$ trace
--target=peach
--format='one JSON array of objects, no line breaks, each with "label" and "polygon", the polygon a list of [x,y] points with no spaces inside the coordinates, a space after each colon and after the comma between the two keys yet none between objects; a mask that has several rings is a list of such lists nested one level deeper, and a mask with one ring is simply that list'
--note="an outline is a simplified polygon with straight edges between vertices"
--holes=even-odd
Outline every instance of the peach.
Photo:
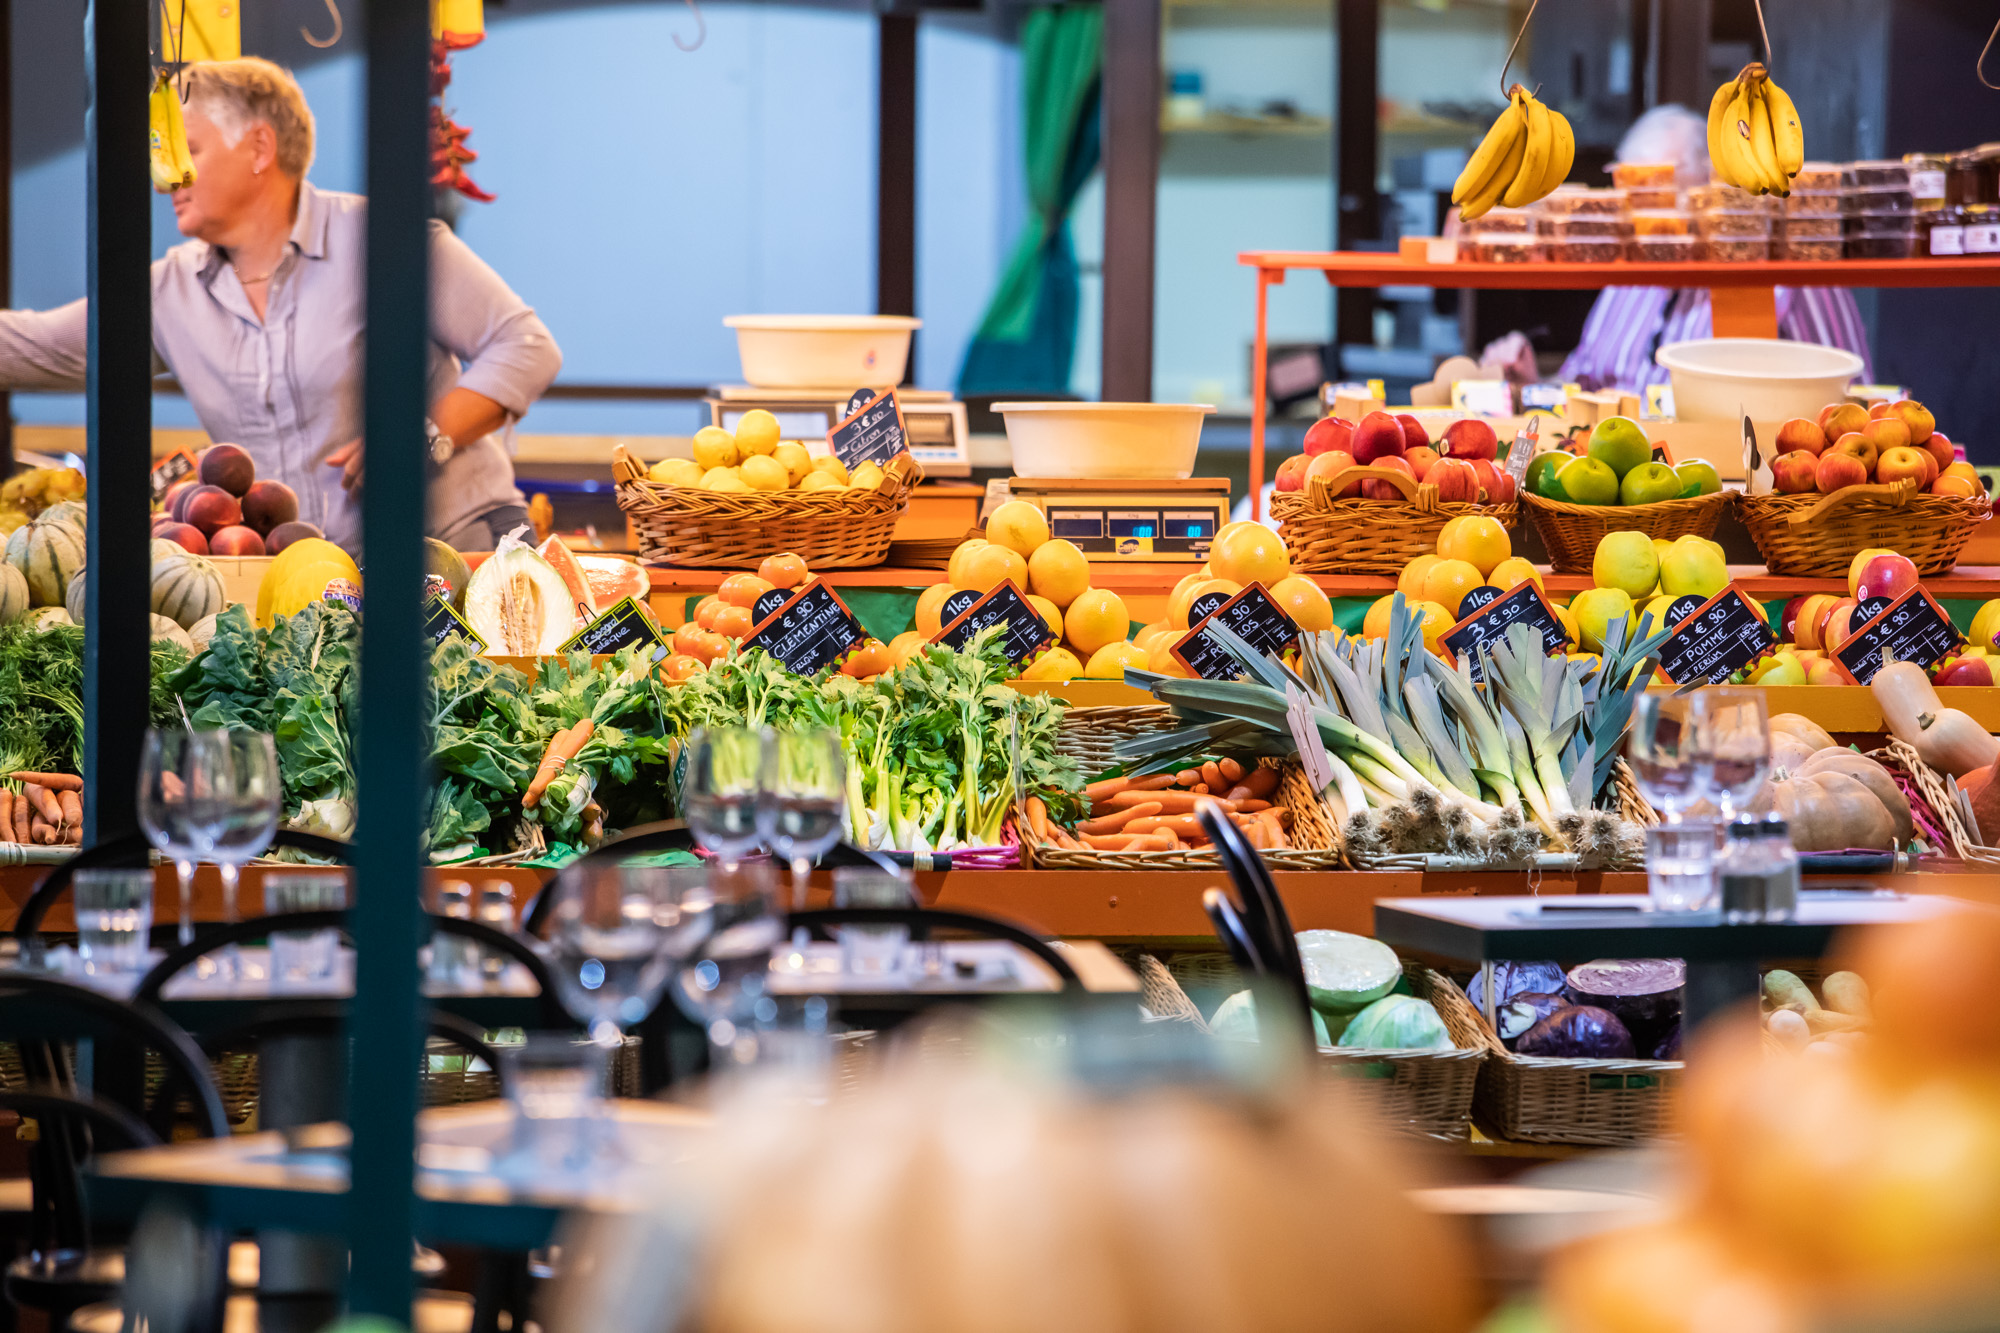
[{"label": "peach", "polygon": [[1858,430],[1869,418],[1867,409],[1857,404],[1841,402],[1828,405],[1821,410],[1817,422],[1824,436],[1830,441],[1838,439],[1841,435]]},{"label": "peach", "polygon": [[[1313,457],[1308,466],[1303,484],[1309,489],[1312,480],[1324,477],[1331,477],[1356,466],[1354,457],[1343,450],[1332,450]],[[1352,498],[1360,493],[1361,482],[1357,479],[1347,483],[1334,492],[1331,498]]]},{"label": "peach", "polygon": [[1401,424],[1388,412],[1377,411],[1366,414],[1354,429],[1352,451],[1357,461],[1365,465],[1371,465],[1388,458],[1402,459],[1405,446]]},{"label": "peach", "polygon": [[1878,458],[1879,451],[1874,442],[1861,432],[1851,432],[1839,437],[1830,448],[1829,453],[1852,457],[1862,464],[1865,480],[1867,474],[1871,474]]},{"label": "peach", "polygon": [[1491,426],[1484,421],[1474,418],[1466,418],[1452,423],[1444,433],[1442,454],[1467,459],[1494,459],[1498,452],[1498,439]]},{"label": "peach", "polygon": [[1815,475],[1816,488],[1823,493],[1829,493],[1847,486],[1863,484],[1868,481],[1868,467],[1857,457],[1850,452],[1838,451],[1825,454],[1819,458]]},{"label": "peach", "polygon": [[1412,414],[1402,413],[1395,416],[1402,428],[1405,439],[1406,457],[1408,450],[1427,447],[1432,443],[1420,419]]},{"label": "peach", "polygon": [[1896,446],[1884,450],[1879,457],[1875,471],[1876,480],[1882,484],[1910,478],[1920,488],[1929,483],[1929,471],[1936,466],[1926,451],[1910,446]]},{"label": "peach", "polygon": [[1828,442],[1827,437],[1815,422],[1802,418],[1786,420],[1779,428],[1775,438],[1775,449],[1778,456],[1795,451],[1803,451],[1816,456],[1826,449]]},{"label": "peach", "polygon": [[1813,491],[1816,487],[1816,472],[1819,456],[1803,447],[1793,451],[1779,454],[1770,462],[1775,491],[1793,494]]},{"label": "peach", "polygon": [[1429,469],[1440,457],[1434,450],[1425,445],[1407,448],[1404,457],[1411,465],[1417,478],[1421,482],[1425,480]]},{"label": "peach", "polygon": [[1320,419],[1308,429],[1304,438],[1303,449],[1308,456],[1317,456],[1332,450],[1351,451],[1350,444],[1355,428],[1354,423],[1343,418],[1331,416]]},{"label": "peach", "polygon": [[1791,639],[1798,648],[1813,649],[1820,647],[1819,633],[1827,612],[1838,599],[1828,594],[1813,594],[1797,600],[1799,604],[1796,613],[1792,618]]},{"label": "peach", "polygon": [[1481,487],[1480,478],[1472,462],[1455,458],[1445,458],[1431,465],[1426,480],[1437,487],[1439,501],[1447,503],[1476,503]]},{"label": "peach", "polygon": [[[1364,498],[1383,500],[1406,500],[1404,493],[1389,481],[1370,478],[1361,482],[1361,492]],[[1372,466],[1392,469],[1403,473],[1414,483],[1414,472],[1406,460],[1399,455],[1388,455],[1376,459]]]},{"label": "peach", "polygon": [[1851,587],[1857,600],[1864,601],[1877,597],[1897,598],[1916,588],[1919,582],[1919,571],[1914,562],[1899,553],[1888,552],[1876,555],[1862,565],[1851,581]]},{"label": "peach", "polygon": [[1278,467],[1275,478],[1275,490],[1279,492],[1296,492],[1303,489],[1309,464],[1312,460],[1308,455],[1300,454],[1286,458]]},{"label": "peach", "polygon": [[1824,648],[1829,651],[1836,650],[1858,624],[1853,620],[1858,608],[1858,602],[1852,598],[1842,598],[1834,604],[1821,630],[1821,637]]},{"label": "peach", "polygon": [[1908,427],[1912,444],[1922,445],[1935,431],[1935,416],[1918,401],[1903,398],[1892,405],[1892,411]]},{"label": "peach", "polygon": [[1874,443],[1878,452],[1893,448],[1908,447],[1911,443],[1911,432],[1908,426],[1900,417],[1884,416],[1872,419],[1863,426],[1860,433]]}]

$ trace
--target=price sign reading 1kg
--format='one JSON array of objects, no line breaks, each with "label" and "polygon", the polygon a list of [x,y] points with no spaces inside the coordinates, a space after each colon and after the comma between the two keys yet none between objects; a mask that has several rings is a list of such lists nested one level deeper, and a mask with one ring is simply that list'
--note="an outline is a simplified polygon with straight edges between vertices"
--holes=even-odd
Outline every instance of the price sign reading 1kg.
[{"label": "price sign reading 1kg", "polygon": [[1261,583],[1253,583],[1203,619],[1171,648],[1174,656],[1195,675],[1203,679],[1232,680],[1245,673],[1239,658],[1210,633],[1211,627],[1224,624],[1259,653],[1281,655],[1297,643],[1300,633],[1297,623],[1267,594]]},{"label": "price sign reading 1kg", "polygon": [[832,428],[826,435],[830,449],[850,471],[870,460],[883,466],[907,450],[906,432],[902,415],[893,389],[875,396]]},{"label": "price sign reading 1kg", "polygon": [[992,625],[1002,625],[1002,646],[1009,662],[1018,667],[1055,644],[1057,637],[1043,617],[1010,580],[1006,580],[945,625],[933,642],[961,650],[981,631]]},{"label": "price sign reading 1kg", "polygon": [[452,605],[448,598],[434,595],[428,599],[425,622],[425,636],[434,644],[443,643],[448,636],[456,634],[466,638],[483,652],[488,644]]},{"label": "price sign reading 1kg", "polygon": [[157,505],[162,501],[167,491],[177,482],[195,474],[198,466],[195,456],[188,450],[184,448],[159,461],[150,470],[150,485],[152,502]]},{"label": "price sign reading 1kg", "polygon": [[797,674],[809,676],[844,659],[852,647],[866,637],[863,627],[825,581],[815,579],[757,626],[741,642],[742,649],[761,648]]},{"label": "price sign reading 1kg", "polygon": [[580,632],[561,646],[561,653],[583,650],[595,655],[611,654],[632,645],[662,646],[666,641],[650,615],[633,597],[627,597],[594,619]]},{"label": "price sign reading 1kg", "polygon": [[1484,679],[1480,647],[1504,637],[1509,627],[1517,623],[1525,624],[1539,631],[1547,651],[1559,651],[1567,642],[1567,634],[1533,579],[1523,581],[1458,622],[1440,638],[1439,643],[1453,658],[1466,660],[1475,681]]},{"label": "price sign reading 1kg", "polygon": [[1751,601],[1731,584],[1676,624],[1659,648],[1661,672],[1674,684],[1719,682],[1767,655],[1779,641]]},{"label": "price sign reading 1kg", "polygon": [[1964,641],[1940,605],[1920,586],[1890,604],[1887,608],[1849,635],[1834,652],[1835,659],[1858,684],[1867,684],[1884,665],[1884,649],[1895,661],[1908,661],[1928,669],[1956,651]]}]

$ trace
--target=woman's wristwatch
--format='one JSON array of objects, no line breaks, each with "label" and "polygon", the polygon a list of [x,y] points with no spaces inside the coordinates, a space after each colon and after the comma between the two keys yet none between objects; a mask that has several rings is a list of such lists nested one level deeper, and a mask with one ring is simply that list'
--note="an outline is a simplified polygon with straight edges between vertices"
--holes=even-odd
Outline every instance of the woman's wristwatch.
[{"label": "woman's wristwatch", "polygon": [[455,442],[430,418],[426,417],[424,422],[431,463],[440,468],[452,458],[456,451]]}]

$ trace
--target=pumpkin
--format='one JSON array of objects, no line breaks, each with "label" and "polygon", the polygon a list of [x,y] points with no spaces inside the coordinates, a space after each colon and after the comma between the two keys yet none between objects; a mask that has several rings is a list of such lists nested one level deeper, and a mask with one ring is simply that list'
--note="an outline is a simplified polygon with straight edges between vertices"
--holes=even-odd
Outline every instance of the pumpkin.
[{"label": "pumpkin", "polygon": [[1782,713],[1770,716],[1769,725],[1774,737],[1780,733],[1788,734],[1808,744],[1812,750],[1817,751],[1835,747],[1836,743],[1831,735],[1815,722],[1799,714]]},{"label": "pumpkin", "polygon": [[1801,853],[1858,848],[1890,849],[1897,835],[1897,822],[1875,793],[1859,779],[1832,768],[1809,774],[1776,772],[1754,808],[1775,812],[1787,822],[1793,847]]},{"label": "pumpkin", "polygon": [[153,613],[150,617],[151,636],[154,643],[163,642],[171,643],[190,654],[194,653],[194,645],[183,627],[168,617]]},{"label": "pumpkin", "polygon": [[1807,776],[1830,771],[1844,773],[1862,783],[1881,803],[1895,824],[1897,844],[1907,847],[1916,833],[1908,798],[1885,767],[1872,758],[1845,747],[1834,747],[1818,751],[1796,772],[1796,776]]},{"label": "pumpkin", "polygon": [[209,560],[183,551],[176,559],[155,562],[152,571],[151,604],[153,612],[170,620],[183,629],[205,616],[220,612],[227,605],[222,576]]},{"label": "pumpkin", "polygon": [[1790,733],[1772,731],[1771,736],[1771,764],[1774,769],[1796,770],[1809,760],[1818,748]]},{"label": "pumpkin", "polygon": [[10,623],[29,609],[30,595],[26,580],[22,572],[10,563],[0,562],[0,623]]},{"label": "pumpkin", "polygon": [[45,522],[37,519],[8,537],[5,559],[23,574],[29,590],[31,604],[40,607],[58,607],[63,605],[69,581],[85,561],[84,537],[81,528],[61,521]]},{"label": "pumpkin", "polygon": [[1974,842],[1985,845],[2000,837],[2000,764],[1987,766],[1956,778],[1957,784],[1965,793],[1975,827],[1968,831]]},{"label": "pumpkin", "polygon": [[85,613],[87,570],[80,567],[71,579],[65,594],[64,605],[73,622],[77,624],[85,624]]}]

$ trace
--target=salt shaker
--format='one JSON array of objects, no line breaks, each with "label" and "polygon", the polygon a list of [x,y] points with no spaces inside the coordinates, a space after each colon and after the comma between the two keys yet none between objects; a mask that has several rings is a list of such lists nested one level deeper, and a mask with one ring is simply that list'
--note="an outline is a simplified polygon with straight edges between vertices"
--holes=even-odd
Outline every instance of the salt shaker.
[{"label": "salt shaker", "polygon": [[1799,863],[1785,820],[1773,815],[1748,816],[1731,822],[1726,829],[1724,846],[1717,858],[1716,873],[1723,918],[1727,924],[1791,919],[1796,912],[1800,881]]}]

